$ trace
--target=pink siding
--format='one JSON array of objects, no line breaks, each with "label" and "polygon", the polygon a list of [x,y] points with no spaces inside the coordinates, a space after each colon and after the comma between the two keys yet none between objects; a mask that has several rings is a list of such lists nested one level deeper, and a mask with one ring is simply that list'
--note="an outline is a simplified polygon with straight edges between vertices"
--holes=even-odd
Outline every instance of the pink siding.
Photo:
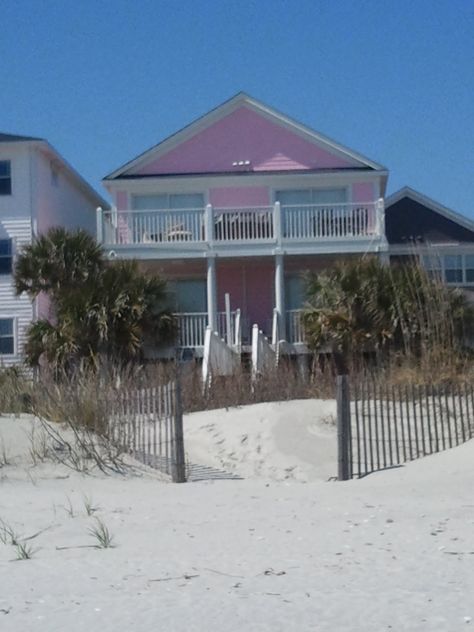
[{"label": "pink siding", "polygon": [[269,205],[269,191],[267,187],[228,187],[224,188],[215,188],[209,190],[209,202],[214,206],[219,208],[234,207],[238,207],[265,206]]},{"label": "pink siding", "polygon": [[[341,168],[353,166],[355,161],[344,159],[320,147],[247,107],[242,106],[160,157],[134,172],[142,175],[176,173],[189,173],[238,172],[243,170],[258,171],[270,171],[333,168]],[[251,160],[251,167],[234,167],[232,162]]]},{"label": "pink siding", "polygon": [[271,320],[274,306],[274,266],[272,261],[262,260],[254,260],[252,261],[229,262],[219,261],[217,268],[218,308],[221,311],[225,309],[225,295],[227,291],[230,295],[232,309],[240,308],[244,319],[248,320],[250,326],[256,323],[264,330]]},{"label": "pink siding", "polygon": [[157,273],[168,279],[179,279],[206,278],[206,260],[194,260],[178,259],[171,262],[167,261],[155,261],[151,260],[145,261],[141,261],[140,265],[143,270],[152,273]]},{"label": "pink siding", "polygon": [[116,194],[116,205],[118,210],[126,210],[129,208],[128,203],[128,195],[126,191],[118,191]]},{"label": "pink siding", "polygon": [[365,183],[357,183],[353,184],[352,189],[352,194],[353,202],[368,202],[374,200],[374,185],[370,181]]}]

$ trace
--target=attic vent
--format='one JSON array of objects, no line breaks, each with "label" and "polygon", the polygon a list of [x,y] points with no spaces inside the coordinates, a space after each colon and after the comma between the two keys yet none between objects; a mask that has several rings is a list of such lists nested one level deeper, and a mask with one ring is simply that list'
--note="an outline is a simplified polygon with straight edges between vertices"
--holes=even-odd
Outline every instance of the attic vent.
[{"label": "attic vent", "polygon": [[238,161],[234,161],[232,164],[232,166],[236,167],[237,166],[241,167],[242,166],[248,166],[252,163],[251,162],[250,160],[242,160]]}]

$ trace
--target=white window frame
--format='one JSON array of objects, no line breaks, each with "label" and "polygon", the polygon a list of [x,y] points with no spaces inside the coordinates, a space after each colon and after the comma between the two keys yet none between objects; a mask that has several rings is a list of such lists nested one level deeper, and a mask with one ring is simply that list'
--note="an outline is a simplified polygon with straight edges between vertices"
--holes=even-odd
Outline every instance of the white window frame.
[{"label": "white window frame", "polygon": [[[145,197],[163,196],[167,198],[167,206],[161,208],[145,209],[150,211],[159,210],[167,211],[170,210],[181,210],[178,208],[172,208],[170,204],[170,197],[173,196],[183,195],[181,196],[190,195],[197,195],[201,196],[203,200],[203,204],[202,209],[204,209],[207,203],[207,196],[205,192],[199,191],[172,191],[170,192],[154,192],[134,193],[130,195],[131,210],[135,210],[135,202],[136,198]],[[196,207],[196,210],[200,210],[202,207]]]},{"label": "white window frame", "polygon": [[[17,350],[18,330],[18,321],[17,317],[7,314],[0,314],[0,320],[11,320],[12,322],[13,349],[13,354],[2,354],[0,351],[0,359],[5,358],[11,358],[17,356],[18,348]],[[10,338],[10,336],[0,336],[0,337],[5,338]]]},{"label": "white window frame", "polygon": [[[334,203],[334,205],[339,204],[339,205],[352,203],[352,186],[347,184],[343,185],[336,185],[330,186],[326,185],[322,186],[298,186],[287,184],[287,185],[275,187],[272,188],[272,199],[273,203],[277,202],[277,193],[281,191],[322,191],[345,190],[345,202],[338,203]],[[319,206],[315,203],[311,203],[307,206]]]},{"label": "white window frame", "polygon": [[[11,261],[11,266],[12,268],[10,272],[4,273],[0,272],[0,279],[13,275],[15,264],[16,242],[15,238],[7,236],[0,236],[0,241],[10,241],[11,249],[11,255],[10,253]],[[0,254],[0,259],[8,258]]]},{"label": "white window frame", "polygon": [[0,180],[5,180],[9,179],[10,181],[10,193],[4,193],[4,194],[0,192],[0,198],[3,197],[9,197],[13,195],[13,186],[12,165],[12,160],[10,159],[0,159],[0,163],[8,163],[9,165],[9,176],[4,176],[0,175]]},{"label": "white window frame", "polygon": [[[469,255],[474,257],[474,252],[459,253],[459,252],[445,252],[437,252],[432,255],[428,254],[423,255],[422,260],[424,268],[428,271],[435,271],[439,270],[441,279],[446,285],[453,287],[474,287],[474,281],[467,281],[467,270],[466,259]],[[461,263],[462,281],[448,281],[446,277],[446,267],[445,258],[449,256],[460,257],[461,259]],[[435,267],[428,266],[428,260],[435,260],[439,260],[440,265]],[[474,266],[469,268],[474,270]]]}]

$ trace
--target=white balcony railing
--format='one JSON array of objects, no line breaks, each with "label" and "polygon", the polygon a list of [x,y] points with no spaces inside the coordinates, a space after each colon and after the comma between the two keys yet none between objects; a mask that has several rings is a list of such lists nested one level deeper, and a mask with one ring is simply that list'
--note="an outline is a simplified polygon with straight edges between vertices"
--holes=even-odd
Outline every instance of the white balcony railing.
[{"label": "white balcony railing", "polygon": [[252,208],[213,209],[214,233],[214,240],[220,242],[261,241],[274,240],[274,211],[273,207],[254,207]]},{"label": "white balcony railing", "polygon": [[364,204],[311,205],[286,206],[282,207],[283,221],[283,238],[291,240],[324,239],[345,239],[351,237],[363,237],[375,234],[376,222],[374,203]]},{"label": "white balcony railing", "polygon": [[109,246],[118,245],[148,245],[161,244],[178,249],[186,244],[211,248],[230,244],[249,243],[273,244],[310,241],[368,239],[384,236],[384,214],[383,199],[376,202],[316,205],[280,206],[279,202],[267,207],[233,208],[214,208],[210,205],[202,209],[128,210],[98,210],[97,232],[99,241]]},{"label": "white balcony railing", "polygon": [[122,211],[112,210],[104,213],[104,238],[112,239],[111,243],[115,245],[126,244],[148,244],[178,242],[205,242],[203,223],[204,209],[183,209],[179,210],[141,211],[142,210]]}]

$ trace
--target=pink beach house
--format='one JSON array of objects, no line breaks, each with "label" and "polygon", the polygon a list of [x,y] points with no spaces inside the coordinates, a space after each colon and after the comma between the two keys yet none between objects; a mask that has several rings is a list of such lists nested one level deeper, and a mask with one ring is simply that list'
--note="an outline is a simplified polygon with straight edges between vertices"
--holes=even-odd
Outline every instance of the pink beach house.
[{"label": "pink beach house", "polygon": [[268,336],[289,342],[295,350],[305,351],[299,316],[303,301],[303,271],[323,269],[336,260],[367,254],[388,257],[388,248],[384,225],[384,198],[388,172],[383,166],[297,122],[243,93],[239,94],[105,177],[103,182],[113,199],[113,209],[98,211],[98,236],[110,258],[133,258],[141,261],[144,268],[161,272],[171,283],[175,311],[180,323],[180,348],[192,348],[198,356],[203,346],[205,328],[208,324],[225,338],[239,326],[244,348],[249,341],[250,327],[255,324]]}]

